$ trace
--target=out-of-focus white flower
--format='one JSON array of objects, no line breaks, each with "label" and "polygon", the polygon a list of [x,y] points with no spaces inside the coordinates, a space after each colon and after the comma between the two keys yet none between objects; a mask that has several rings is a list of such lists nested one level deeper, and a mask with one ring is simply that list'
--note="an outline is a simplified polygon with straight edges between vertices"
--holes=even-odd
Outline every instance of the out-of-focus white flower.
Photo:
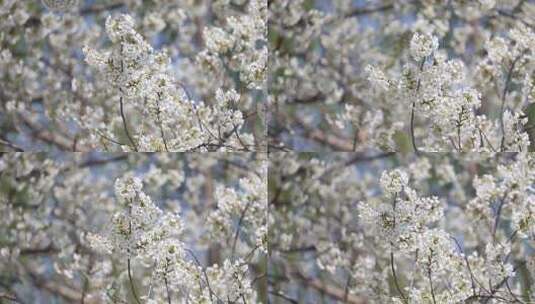
[{"label": "out-of-focus white flower", "polygon": [[479,0],[479,2],[481,6],[482,9],[487,11],[492,9],[496,5],[496,1],[494,0]]},{"label": "out-of-focus white flower", "polygon": [[78,0],[42,0],[42,2],[45,6],[51,10],[56,11],[65,11],[70,9],[78,5]]}]

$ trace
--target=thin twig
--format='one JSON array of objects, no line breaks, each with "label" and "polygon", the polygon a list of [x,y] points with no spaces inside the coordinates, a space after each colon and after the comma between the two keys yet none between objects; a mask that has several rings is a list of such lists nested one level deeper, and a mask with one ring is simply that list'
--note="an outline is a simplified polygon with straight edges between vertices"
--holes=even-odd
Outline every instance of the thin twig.
[{"label": "thin twig", "polygon": [[7,140],[0,138],[0,145],[3,145],[8,147],[16,151],[17,152],[24,152],[24,149],[23,149],[15,144]]},{"label": "thin twig", "polygon": [[232,255],[231,253],[232,259],[234,259],[237,242],[242,223],[245,217],[246,213],[250,206],[252,201],[249,201],[246,206],[243,210],[240,216],[237,226],[236,231],[233,242],[232,249]]},{"label": "thin twig", "polygon": [[128,275],[130,284],[133,295],[135,300],[136,300],[137,304],[141,304],[141,303],[137,295],[135,287],[133,281],[131,273],[131,262],[130,258],[127,259]]},{"label": "thin twig", "polygon": [[473,293],[474,297],[476,295],[475,278],[471,269],[468,259],[466,255],[463,251],[460,245],[456,238],[452,237],[459,250],[463,255],[466,265],[470,275],[472,288]]},{"label": "thin twig", "polygon": [[293,304],[298,304],[300,303],[296,300],[287,296],[282,293],[276,291],[270,290],[269,293],[284,300]]},{"label": "thin twig", "polygon": [[204,268],[200,263],[198,259],[192,250],[185,248],[184,250],[190,254],[193,258],[198,267],[200,268],[205,278],[208,290],[209,290],[210,301],[212,304],[213,300],[213,296],[215,296],[219,301],[220,299],[219,298],[214,292],[211,287],[208,276]]},{"label": "thin twig", "polygon": [[126,135],[128,138],[133,147],[135,152],[138,152],[138,149],[134,141],[129,132],[127,127],[126,120],[124,113],[123,106],[123,98],[121,95],[120,100],[120,112],[122,120],[123,125]]},{"label": "thin twig", "polygon": [[503,197],[501,199],[500,203],[496,212],[496,217],[494,223],[492,233],[494,242],[496,239],[497,228],[498,228],[502,210],[504,204],[506,199],[507,193],[505,193]]},{"label": "thin twig", "polygon": [[517,297],[512,291],[508,282],[507,280],[505,283],[507,289],[509,293],[513,298],[515,302],[520,303],[525,303],[517,298]]},{"label": "thin twig", "polygon": [[168,304],[171,304],[171,298],[168,282],[167,277],[165,277],[164,280],[166,288],[167,296]]},{"label": "thin twig", "polygon": [[127,154],[123,154],[117,156],[103,159],[97,158],[93,159],[89,159],[85,161],[80,164],[79,165],[80,168],[96,166],[105,165],[109,163],[123,161],[127,159],[128,155]]},{"label": "thin twig", "polygon": [[390,257],[390,264],[395,286],[400,295],[403,300],[403,302],[408,304],[408,301],[406,297],[402,291],[399,285],[395,269],[394,260],[394,254],[391,250]]},{"label": "thin twig", "polygon": [[158,95],[157,106],[157,112],[156,110],[157,119],[161,135],[164,146],[166,152],[169,152],[168,146],[164,131],[163,126],[160,115],[161,109],[160,111],[160,106],[159,101],[161,98],[161,93],[159,92],[156,94]]},{"label": "thin twig", "polygon": [[348,17],[359,16],[364,15],[381,12],[387,11],[394,8],[394,4],[386,4],[386,5],[375,7],[371,7],[361,8],[355,9],[345,16]]},{"label": "thin twig", "polygon": [[[434,304],[436,304],[436,301],[434,288],[431,275],[432,275],[431,268],[431,254],[429,257],[429,261],[428,270],[427,274],[430,286],[433,303]],[[432,255],[432,251],[431,249],[431,253]]]},{"label": "thin twig", "polygon": [[500,124],[502,135],[502,137],[500,147],[500,151],[504,151],[505,141],[505,132],[504,115],[505,105],[508,88],[512,79],[512,75],[516,64],[523,54],[519,54],[513,61],[508,71],[507,75],[506,80],[502,94],[502,100],[500,112]]},{"label": "thin twig", "polygon": [[80,15],[86,15],[103,12],[104,11],[112,10],[122,8],[125,4],[122,2],[116,2],[118,3],[114,3],[106,5],[96,5],[83,8],[80,11]]}]

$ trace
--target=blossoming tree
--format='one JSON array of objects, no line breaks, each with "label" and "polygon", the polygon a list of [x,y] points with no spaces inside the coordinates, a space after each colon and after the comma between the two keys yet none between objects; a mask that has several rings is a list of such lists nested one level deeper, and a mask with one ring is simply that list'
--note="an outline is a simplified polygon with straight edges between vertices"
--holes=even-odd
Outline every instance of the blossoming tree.
[{"label": "blossoming tree", "polygon": [[0,0],[0,303],[88,303],[181,304],[324,303],[379,304],[535,303],[535,153],[535,106],[535,1],[528,0],[77,0]]},{"label": "blossoming tree", "polygon": [[533,251],[535,240],[535,155],[521,154],[434,154],[428,157],[402,156],[387,153],[371,157],[360,154],[339,154],[326,156],[318,154],[293,154],[277,153],[271,162],[269,176],[270,232],[270,266],[269,271],[270,293],[273,303],[297,303],[316,302],[321,298],[327,303],[531,303],[534,299],[535,262]]},{"label": "blossoming tree", "polygon": [[2,150],[131,151],[265,151],[265,78],[267,58],[266,31],[266,1],[64,1],[19,1],[9,0],[0,2],[0,127]]},{"label": "blossoming tree", "polygon": [[488,152],[533,150],[535,137],[533,129],[534,75],[535,23],[532,16],[535,11],[535,2],[522,0],[504,1],[487,0],[471,1],[341,1],[270,1],[269,9],[270,73],[269,89],[270,99],[270,141],[274,147],[304,151],[425,151],[475,151]]},{"label": "blossoming tree", "polygon": [[247,154],[237,155],[215,154],[200,157],[193,154],[163,154],[147,155],[125,154],[62,154],[53,159],[43,154],[20,153],[0,155],[0,303],[239,303],[266,303],[267,201],[267,164],[261,155]]}]

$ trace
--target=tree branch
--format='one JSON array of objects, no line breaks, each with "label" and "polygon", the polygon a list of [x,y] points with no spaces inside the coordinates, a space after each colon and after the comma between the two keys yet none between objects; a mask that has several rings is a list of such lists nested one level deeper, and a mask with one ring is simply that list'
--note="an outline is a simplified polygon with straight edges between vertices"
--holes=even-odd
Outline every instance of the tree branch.
[{"label": "tree branch", "polygon": [[[340,301],[344,301],[345,293],[344,289],[335,286],[329,285],[323,282],[318,279],[308,278],[296,270],[293,274],[303,283],[309,287],[313,288],[319,292],[329,296],[334,299]],[[343,303],[352,304],[365,304],[368,302],[363,298],[349,294],[345,302]]]}]

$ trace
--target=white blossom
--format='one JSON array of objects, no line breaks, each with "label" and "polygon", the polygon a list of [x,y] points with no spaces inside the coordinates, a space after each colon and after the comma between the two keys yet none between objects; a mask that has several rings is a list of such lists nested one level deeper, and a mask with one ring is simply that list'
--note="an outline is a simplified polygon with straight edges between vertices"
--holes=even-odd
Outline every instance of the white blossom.
[{"label": "white blossom", "polygon": [[426,57],[431,55],[435,51],[438,49],[438,38],[429,34],[421,33],[415,33],[412,38],[410,44],[410,48],[411,54],[415,60],[419,61]]}]

